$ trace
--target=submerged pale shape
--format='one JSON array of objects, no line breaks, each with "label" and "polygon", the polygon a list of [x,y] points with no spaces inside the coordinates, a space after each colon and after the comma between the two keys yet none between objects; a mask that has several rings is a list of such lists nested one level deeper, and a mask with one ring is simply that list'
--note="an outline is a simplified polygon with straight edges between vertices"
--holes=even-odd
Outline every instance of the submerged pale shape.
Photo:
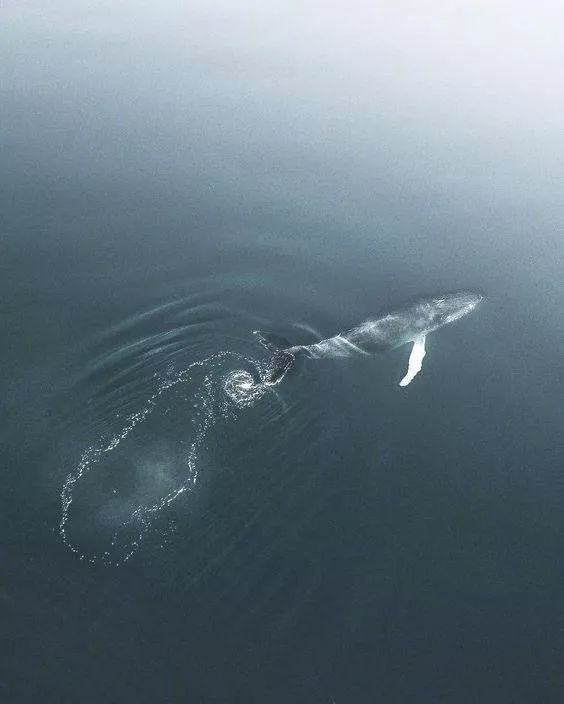
[{"label": "submerged pale shape", "polygon": [[407,386],[421,370],[423,358],[424,358],[426,353],[425,348],[425,336],[423,335],[416,339],[413,344],[408,363],[408,369],[405,375],[398,384],[401,386]]}]

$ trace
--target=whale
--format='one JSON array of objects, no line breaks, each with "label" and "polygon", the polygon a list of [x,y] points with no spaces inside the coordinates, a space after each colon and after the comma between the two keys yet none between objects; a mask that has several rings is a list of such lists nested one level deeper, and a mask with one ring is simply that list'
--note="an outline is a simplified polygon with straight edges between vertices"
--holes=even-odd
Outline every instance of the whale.
[{"label": "whale", "polygon": [[459,290],[419,299],[415,302],[379,317],[367,320],[350,329],[309,345],[292,345],[283,337],[260,330],[252,331],[260,343],[270,354],[262,379],[263,383],[269,385],[277,384],[282,380],[297,358],[320,359],[362,356],[370,356],[408,344],[412,344],[407,370],[398,384],[403,387],[408,386],[421,370],[425,352],[425,343],[427,335],[466,316],[477,308],[484,298],[483,293],[473,290]]}]

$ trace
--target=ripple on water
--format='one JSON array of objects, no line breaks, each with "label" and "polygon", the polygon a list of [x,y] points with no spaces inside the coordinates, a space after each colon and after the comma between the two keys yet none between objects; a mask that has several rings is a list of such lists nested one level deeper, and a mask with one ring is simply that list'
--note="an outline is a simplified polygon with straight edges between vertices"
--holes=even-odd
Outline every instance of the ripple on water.
[{"label": "ripple on water", "polygon": [[[258,348],[249,332],[263,323],[242,310],[225,308],[225,297],[209,291],[205,295],[197,293],[141,312],[101,332],[80,350],[89,357],[69,380],[72,401],[59,404],[66,409],[61,432],[70,437],[78,431],[96,439],[87,445],[61,487],[59,531],[64,545],[85,562],[120,565],[135,555],[148,532],[162,534],[166,507],[180,506],[179,497],[191,493],[215,450],[221,451],[224,425],[238,432],[246,425],[233,426],[241,418],[264,425],[277,420],[289,410],[279,391],[264,381],[264,350]],[[261,402],[259,416],[250,410]]]}]

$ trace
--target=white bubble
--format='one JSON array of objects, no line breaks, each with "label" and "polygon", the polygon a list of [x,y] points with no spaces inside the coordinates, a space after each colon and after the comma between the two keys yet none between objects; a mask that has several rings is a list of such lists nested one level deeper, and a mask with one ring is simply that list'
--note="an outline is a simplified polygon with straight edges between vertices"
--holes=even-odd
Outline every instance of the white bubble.
[{"label": "white bubble", "polygon": [[265,394],[267,390],[267,386],[263,383],[255,381],[249,372],[242,370],[236,370],[226,375],[224,383],[224,390],[226,395],[239,407],[247,407],[253,404]]}]

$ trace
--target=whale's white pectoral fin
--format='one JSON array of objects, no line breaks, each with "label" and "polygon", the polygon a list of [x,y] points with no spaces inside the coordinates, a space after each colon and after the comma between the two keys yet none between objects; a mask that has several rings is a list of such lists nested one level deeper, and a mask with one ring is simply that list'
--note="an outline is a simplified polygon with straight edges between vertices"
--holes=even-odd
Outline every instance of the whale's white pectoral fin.
[{"label": "whale's white pectoral fin", "polygon": [[408,365],[408,369],[405,375],[398,384],[401,386],[407,386],[420,371],[422,367],[422,362],[425,355],[425,334],[415,339],[409,359]]}]

